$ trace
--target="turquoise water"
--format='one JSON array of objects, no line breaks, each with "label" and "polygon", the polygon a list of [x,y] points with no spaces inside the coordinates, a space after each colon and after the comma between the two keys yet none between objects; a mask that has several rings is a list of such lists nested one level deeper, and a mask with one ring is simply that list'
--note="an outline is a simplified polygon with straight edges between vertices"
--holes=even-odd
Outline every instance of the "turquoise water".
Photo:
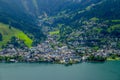
[{"label": "turquoise water", "polygon": [[108,61],[110,62],[100,63],[83,63],[77,64],[70,66],[67,67],[63,65],[55,64],[26,64],[21,63],[5,64],[0,64],[0,80],[120,80],[120,61]]}]

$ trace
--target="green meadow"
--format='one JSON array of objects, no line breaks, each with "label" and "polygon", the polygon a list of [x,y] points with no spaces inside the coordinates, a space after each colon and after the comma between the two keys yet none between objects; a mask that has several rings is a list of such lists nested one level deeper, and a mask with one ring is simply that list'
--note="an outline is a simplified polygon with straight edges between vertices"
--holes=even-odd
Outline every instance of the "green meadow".
[{"label": "green meadow", "polygon": [[31,47],[32,46],[32,42],[33,42],[26,34],[18,29],[17,29],[13,27],[9,28],[9,25],[8,25],[1,23],[0,24],[0,33],[2,34],[3,38],[2,42],[1,40],[0,43],[0,49],[1,47],[1,46],[7,44],[8,40],[9,42],[10,40],[13,36],[19,38],[17,39],[23,40],[26,45],[26,46]]},{"label": "green meadow", "polygon": [[50,35],[59,35],[60,31],[58,30],[54,31],[49,32]]}]

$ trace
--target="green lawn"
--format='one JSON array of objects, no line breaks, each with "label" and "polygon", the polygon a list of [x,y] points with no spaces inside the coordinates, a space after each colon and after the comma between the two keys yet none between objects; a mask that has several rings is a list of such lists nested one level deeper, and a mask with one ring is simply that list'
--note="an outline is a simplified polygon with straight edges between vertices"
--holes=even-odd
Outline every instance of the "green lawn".
[{"label": "green lawn", "polygon": [[50,35],[59,35],[60,31],[58,30],[54,31],[49,32]]},{"label": "green lawn", "polygon": [[3,24],[4,23],[0,23],[0,32],[3,36],[3,41],[0,41],[0,48],[3,44],[4,46],[9,40],[10,42],[10,39],[14,36],[21,40],[23,40],[28,47],[31,47],[33,41],[24,33],[21,31],[17,29],[12,27],[13,28],[9,29],[9,25]]},{"label": "green lawn", "polygon": [[120,20],[112,20],[112,22],[120,22]]},{"label": "green lawn", "polygon": [[110,26],[107,31],[110,33],[113,31],[118,31],[119,33],[120,29],[120,24],[115,24],[117,25]]},{"label": "green lawn", "polygon": [[93,21],[99,21],[99,18],[94,17],[89,20]]},{"label": "green lawn", "polygon": [[109,61],[120,60],[120,57],[117,57],[113,59],[114,58],[108,57],[107,60]]}]

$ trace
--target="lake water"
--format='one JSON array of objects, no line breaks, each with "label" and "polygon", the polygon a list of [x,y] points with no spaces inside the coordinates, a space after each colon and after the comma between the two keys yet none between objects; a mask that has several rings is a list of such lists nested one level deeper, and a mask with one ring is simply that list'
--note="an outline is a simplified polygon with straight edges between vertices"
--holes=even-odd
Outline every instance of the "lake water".
[{"label": "lake water", "polygon": [[0,66],[0,80],[120,80],[120,61],[108,61],[110,62],[100,63],[84,63],[76,64],[71,66],[67,66],[67,67],[63,65],[55,64],[36,64],[38,63],[30,64],[21,63],[5,64],[1,63]]}]

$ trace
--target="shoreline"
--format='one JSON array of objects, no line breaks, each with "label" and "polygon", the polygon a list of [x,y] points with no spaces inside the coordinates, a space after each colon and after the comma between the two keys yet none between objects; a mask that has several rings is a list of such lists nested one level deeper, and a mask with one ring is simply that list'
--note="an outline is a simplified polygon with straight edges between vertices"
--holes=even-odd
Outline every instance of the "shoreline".
[{"label": "shoreline", "polygon": [[120,61],[120,57],[116,57],[115,59],[109,57],[105,60],[110,61]]},{"label": "shoreline", "polygon": [[42,65],[40,64],[49,65],[62,65],[67,67],[75,65],[78,65],[83,63],[90,64],[103,64],[109,62],[113,62],[118,61],[116,62],[120,61],[120,60],[107,60],[105,61],[83,61],[76,63],[59,63],[45,62],[0,62],[0,66],[2,64],[9,64],[7,65],[12,64],[27,64],[32,65],[30,64],[35,64]]},{"label": "shoreline", "polygon": [[33,63],[38,64],[56,64],[67,65],[71,65],[83,63],[103,63],[111,61],[120,61],[120,60],[116,60],[112,59],[111,60],[99,61],[83,61],[75,63],[63,63],[51,62],[0,62],[0,64],[5,63],[9,63],[7,64],[11,63],[10,64],[18,63],[19,65],[19,63],[26,64],[35,64]]}]

